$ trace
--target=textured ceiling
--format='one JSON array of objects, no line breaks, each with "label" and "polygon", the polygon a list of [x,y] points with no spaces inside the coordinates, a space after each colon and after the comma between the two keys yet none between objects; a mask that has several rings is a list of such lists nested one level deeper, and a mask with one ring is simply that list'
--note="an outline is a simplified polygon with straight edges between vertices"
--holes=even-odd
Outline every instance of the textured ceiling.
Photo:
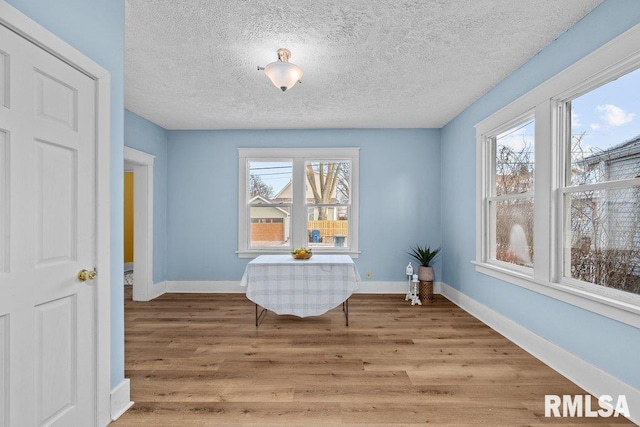
[{"label": "textured ceiling", "polygon": [[[125,107],[167,129],[212,129],[441,127],[596,7],[602,0],[269,0],[126,0],[125,70]],[[302,82],[283,94],[256,68],[277,60],[276,52],[281,46],[292,51],[291,61],[305,70]]]}]

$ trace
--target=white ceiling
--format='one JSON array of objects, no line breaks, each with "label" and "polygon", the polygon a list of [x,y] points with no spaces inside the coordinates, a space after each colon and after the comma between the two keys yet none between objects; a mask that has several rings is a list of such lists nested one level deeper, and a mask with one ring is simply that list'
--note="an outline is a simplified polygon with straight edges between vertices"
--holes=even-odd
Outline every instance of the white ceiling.
[{"label": "white ceiling", "polygon": [[[167,129],[369,128],[441,127],[596,7],[601,0],[222,0],[126,0],[125,69],[125,107]],[[302,82],[283,94],[257,67],[277,60],[276,52],[281,46],[292,51],[291,61],[305,70]]]}]

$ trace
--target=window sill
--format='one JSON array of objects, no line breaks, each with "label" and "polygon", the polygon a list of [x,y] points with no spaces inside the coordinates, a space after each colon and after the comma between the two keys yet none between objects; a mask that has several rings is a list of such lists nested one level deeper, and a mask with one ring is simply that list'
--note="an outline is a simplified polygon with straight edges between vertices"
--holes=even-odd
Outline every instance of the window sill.
[{"label": "window sill", "polygon": [[640,329],[640,306],[635,304],[615,299],[604,295],[600,295],[586,290],[564,284],[541,280],[535,278],[525,274],[487,263],[472,261],[476,271],[481,273],[561,301]]},{"label": "window sill", "polygon": [[[255,258],[261,255],[288,254],[290,254],[290,250],[281,251],[267,250],[259,250],[256,249],[252,250],[245,250],[235,251],[239,258],[244,259],[251,258]],[[359,257],[360,253],[359,251],[339,250],[314,250],[313,252],[318,255],[323,254],[338,254],[349,255],[350,257],[355,259]]]}]

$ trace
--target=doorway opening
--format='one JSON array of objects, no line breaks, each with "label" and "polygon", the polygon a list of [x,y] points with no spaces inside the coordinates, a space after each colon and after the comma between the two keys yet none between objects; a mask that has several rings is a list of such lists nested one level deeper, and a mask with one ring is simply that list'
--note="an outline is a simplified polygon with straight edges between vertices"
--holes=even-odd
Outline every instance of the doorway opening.
[{"label": "doorway opening", "polygon": [[[128,147],[124,147],[124,164],[125,174],[130,173],[130,178],[125,177],[125,186],[127,178],[131,180],[133,206],[127,206],[127,200],[125,200],[125,218],[129,207],[131,214],[131,226],[132,232],[130,249],[125,246],[125,256],[124,262],[125,280],[132,280],[132,299],[138,301],[148,301],[164,293],[164,289],[156,289],[153,282],[153,172],[154,156]],[[125,245],[127,237],[127,230],[125,230]],[[127,251],[132,250],[132,254]]]},{"label": "doorway opening", "polygon": [[133,286],[134,254],[134,196],[134,172],[125,168],[124,175],[124,286]]}]

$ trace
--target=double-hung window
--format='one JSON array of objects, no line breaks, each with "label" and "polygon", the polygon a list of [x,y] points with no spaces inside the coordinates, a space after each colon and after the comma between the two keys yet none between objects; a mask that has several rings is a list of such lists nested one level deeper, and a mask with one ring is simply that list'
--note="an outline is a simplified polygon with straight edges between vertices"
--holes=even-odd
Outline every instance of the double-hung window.
[{"label": "double-hung window", "polygon": [[620,290],[640,295],[640,125],[638,125],[640,110],[640,68],[614,80],[561,101],[558,108],[560,121],[562,176],[560,188],[562,250],[561,273],[566,282],[602,294],[604,288]]},{"label": "double-hung window", "polygon": [[639,25],[511,103],[476,125],[478,182],[476,269],[481,272],[635,326],[640,325],[640,27]]},{"label": "double-hung window", "polygon": [[485,212],[487,235],[485,251],[488,261],[500,265],[504,265],[527,272],[533,265],[533,239],[534,173],[535,121],[530,114],[513,123],[496,130],[485,138],[487,169]]},{"label": "double-hung window", "polygon": [[240,257],[250,257],[265,253],[285,253],[299,247],[310,247],[316,252],[358,254],[358,178],[359,152],[358,148],[279,149],[240,148],[239,153],[239,237],[238,252]]}]

